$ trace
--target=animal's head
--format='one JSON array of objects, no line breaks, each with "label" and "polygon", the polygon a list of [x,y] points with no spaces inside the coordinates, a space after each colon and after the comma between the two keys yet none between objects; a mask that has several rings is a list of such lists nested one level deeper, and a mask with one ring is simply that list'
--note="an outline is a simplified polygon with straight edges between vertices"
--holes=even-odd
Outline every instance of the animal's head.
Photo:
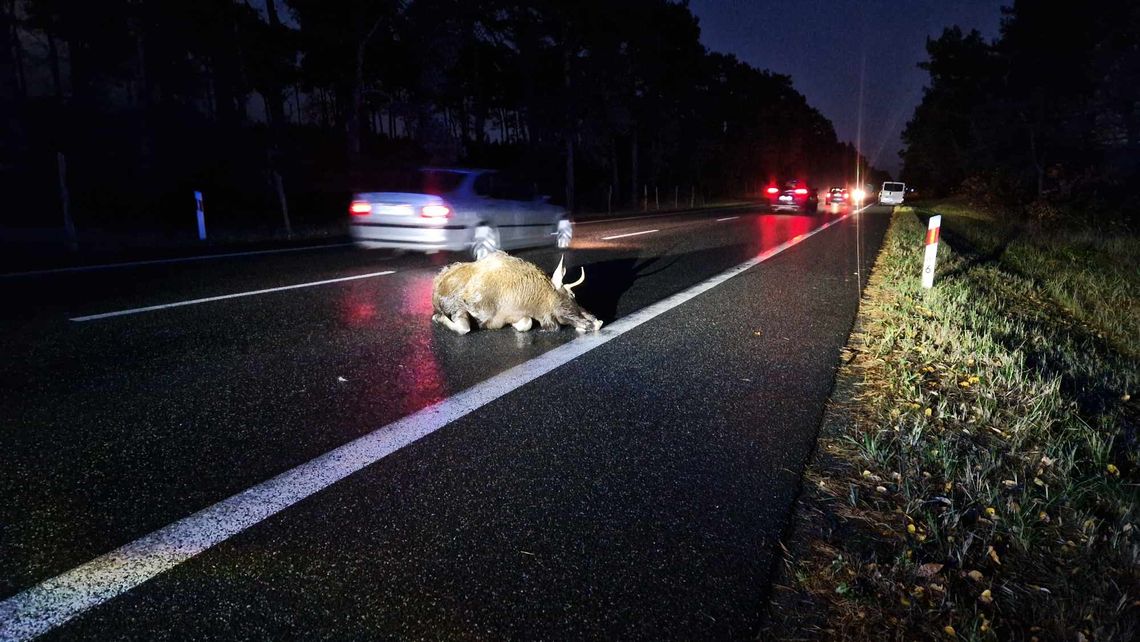
[{"label": "animal's head", "polygon": [[571,283],[565,283],[566,270],[562,256],[558,265],[552,274],[551,282],[558,297],[554,312],[555,318],[559,324],[575,326],[576,331],[581,332],[601,329],[602,321],[583,309],[576,301],[573,289],[585,282],[585,269],[581,267],[581,274],[579,279]]}]

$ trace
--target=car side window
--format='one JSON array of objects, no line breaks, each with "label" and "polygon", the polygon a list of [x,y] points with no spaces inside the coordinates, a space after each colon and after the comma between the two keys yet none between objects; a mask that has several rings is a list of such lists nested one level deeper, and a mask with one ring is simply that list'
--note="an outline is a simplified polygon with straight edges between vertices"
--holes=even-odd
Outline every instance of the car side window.
[{"label": "car side window", "polygon": [[492,198],[517,201],[529,201],[533,199],[534,195],[533,184],[527,181],[522,180],[516,177],[503,174],[498,174],[495,179],[491,191]]},{"label": "car side window", "polygon": [[478,176],[475,181],[473,187],[476,194],[481,197],[494,198],[498,198],[495,194],[495,184],[496,182],[494,173],[486,173]]}]

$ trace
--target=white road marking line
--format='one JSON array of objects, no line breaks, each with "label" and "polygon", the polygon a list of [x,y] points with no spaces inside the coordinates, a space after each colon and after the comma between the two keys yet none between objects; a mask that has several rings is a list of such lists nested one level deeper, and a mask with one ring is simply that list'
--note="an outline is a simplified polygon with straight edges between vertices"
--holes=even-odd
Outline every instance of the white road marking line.
[{"label": "white road marking line", "polygon": [[652,229],[654,230],[649,230],[631,233],[623,234],[601,237],[601,240],[610,240],[615,239],[635,236],[658,232],[658,229]]},{"label": "white road marking line", "polygon": [[334,244],[311,245],[299,247],[203,255],[165,259],[144,260],[128,262],[66,267],[0,274],[0,278],[9,278],[35,276],[71,272],[88,271],[139,266],[208,260],[241,256],[245,256],[292,252],[350,246],[354,243],[338,243]]},{"label": "white road marking line", "polygon": [[620,319],[594,334],[587,334],[381,428],[119,548],[25,590],[0,603],[0,640],[28,640],[47,632],[211,548],[433,432],[742,273],[768,259],[851,216],[850,213],[770,249],[718,275]]},{"label": "white road marking line", "polygon": [[715,221],[719,222],[737,219],[740,217],[738,216],[732,216],[730,217],[719,218]]},{"label": "white road marking line", "polygon": [[757,209],[762,206],[760,203],[737,203],[716,207],[700,208],[696,208],[685,210],[679,210],[641,215],[612,218],[600,218],[581,221],[576,221],[574,225],[591,225],[595,224],[647,219],[652,218],[664,218],[706,213],[722,210],[731,210],[747,208]]},{"label": "white road marking line", "polygon": [[158,310],[235,298],[315,286],[387,275],[395,273],[393,270],[385,271],[291,285],[245,292],[196,299],[103,313],[69,318],[74,322],[82,322],[141,313]]}]

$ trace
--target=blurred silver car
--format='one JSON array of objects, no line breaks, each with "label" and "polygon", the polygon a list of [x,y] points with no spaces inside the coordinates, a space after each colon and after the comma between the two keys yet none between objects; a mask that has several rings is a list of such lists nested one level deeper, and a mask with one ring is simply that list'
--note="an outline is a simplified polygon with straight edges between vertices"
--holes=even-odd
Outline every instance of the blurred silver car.
[{"label": "blurred silver car", "polygon": [[571,245],[573,226],[565,209],[548,203],[546,197],[538,196],[532,186],[493,170],[428,168],[387,178],[385,191],[355,193],[350,206],[350,230],[355,243],[361,247],[431,251],[435,250],[466,251],[477,259],[499,250],[548,245],[566,248]]}]

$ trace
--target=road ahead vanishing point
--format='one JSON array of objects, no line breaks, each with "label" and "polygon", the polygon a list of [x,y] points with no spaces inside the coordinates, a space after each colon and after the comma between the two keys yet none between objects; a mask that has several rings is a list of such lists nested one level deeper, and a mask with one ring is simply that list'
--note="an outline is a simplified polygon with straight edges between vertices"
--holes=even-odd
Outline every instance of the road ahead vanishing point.
[{"label": "road ahead vanishing point", "polygon": [[[431,278],[450,257],[366,252],[347,247],[0,278],[3,421],[0,447],[0,639],[134,639],[418,637],[588,637],[692,638],[753,636],[758,627],[778,545],[858,303],[860,287],[889,220],[881,207],[808,216],[729,211],[581,223],[565,263],[587,268],[578,301],[607,323],[599,335],[500,331],[458,336],[431,322]],[[556,249],[520,253],[549,272],[560,259]]]}]

